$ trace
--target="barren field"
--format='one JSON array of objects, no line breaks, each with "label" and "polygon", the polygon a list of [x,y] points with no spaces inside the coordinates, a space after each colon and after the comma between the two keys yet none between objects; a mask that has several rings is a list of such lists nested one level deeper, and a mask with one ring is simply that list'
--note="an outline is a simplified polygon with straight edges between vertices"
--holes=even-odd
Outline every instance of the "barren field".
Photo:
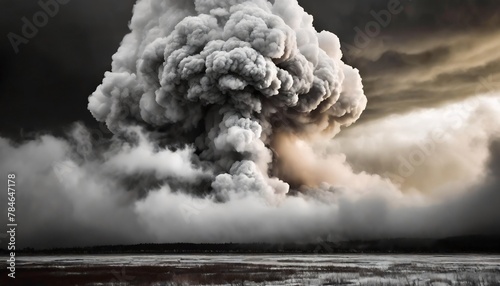
[{"label": "barren field", "polygon": [[147,255],[103,256],[43,256],[21,257],[18,262],[15,280],[7,279],[6,271],[2,269],[1,285],[32,285],[36,286],[67,285],[99,285],[103,286],[120,285],[272,285],[500,285],[500,255],[494,255]]}]

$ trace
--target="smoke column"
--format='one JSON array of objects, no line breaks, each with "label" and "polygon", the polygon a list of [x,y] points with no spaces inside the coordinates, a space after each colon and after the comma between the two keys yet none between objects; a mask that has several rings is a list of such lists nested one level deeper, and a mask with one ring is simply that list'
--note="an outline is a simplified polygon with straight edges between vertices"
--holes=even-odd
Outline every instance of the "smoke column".
[{"label": "smoke column", "polygon": [[[88,108],[97,120],[105,123],[114,136],[108,140],[94,140],[90,130],[77,123],[64,138],[46,135],[17,144],[0,137],[0,173],[18,173],[18,220],[23,222],[18,234],[20,247],[69,247],[85,245],[186,242],[198,243],[253,242],[316,242],[320,240],[337,240],[418,237],[433,238],[472,234],[497,234],[500,227],[500,168],[499,145],[500,100],[497,93],[478,96],[462,102],[356,124],[367,103],[358,71],[342,62],[339,39],[329,32],[316,32],[312,18],[293,0],[205,0],[201,1],[139,0],[134,8],[130,29],[112,60],[112,70],[106,73],[102,83],[90,97]],[[6,203],[1,203],[0,211],[5,210]]]},{"label": "smoke column", "polygon": [[[97,120],[104,121],[111,130],[117,134],[131,126],[139,126],[157,134],[155,141],[164,148],[182,148],[190,145],[194,151],[190,159],[196,167],[212,174],[209,192],[224,200],[232,192],[258,192],[270,197],[286,195],[290,190],[290,183],[280,176],[278,157],[283,154],[272,154],[281,149],[278,137],[303,138],[320,135],[333,137],[342,127],[352,124],[359,118],[367,103],[358,71],[342,62],[339,39],[330,32],[317,33],[312,24],[313,20],[295,1],[279,0],[270,2],[262,0],[244,1],[195,1],[194,5],[172,1],[142,0],[135,5],[130,34],[126,36],[119,50],[113,58],[113,70],[105,75],[103,83],[89,99],[89,109]],[[292,182],[296,186],[321,182],[299,180]]]}]

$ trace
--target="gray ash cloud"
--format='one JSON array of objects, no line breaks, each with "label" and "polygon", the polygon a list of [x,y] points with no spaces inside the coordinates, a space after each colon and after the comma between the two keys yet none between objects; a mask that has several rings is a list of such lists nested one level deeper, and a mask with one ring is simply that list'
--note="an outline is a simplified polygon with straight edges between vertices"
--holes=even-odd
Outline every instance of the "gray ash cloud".
[{"label": "gray ash cloud", "polygon": [[[198,154],[196,159],[216,176],[212,185],[216,192],[235,191],[239,189],[259,191],[267,188],[269,192],[288,193],[289,185],[268,175],[273,173],[271,145],[277,133],[291,133],[306,136],[323,133],[334,135],[343,126],[349,126],[359,118],[367,103],[362,89],[361,78],[356,70],[342,62],[339,39],[329,32],[318,33],[311,24],[313,20],[296,2],[276,1],[272,4],[266,1],[195,1],[193,8],[183,2],[146,2],[137,3],[131,25],[131,33],[126,36],[113,61],[113,70],[105,76],[103,83],[89,99],[89,108],[95,118],[106,123],[112,131],[119,133],[121,129],[136,125],[162,129],[162,133],[176,133],[166,145],[175,145],[188,135]],[[148,5],[160,5],[164,13],[148,10]],[[252,183],[245,187],[245,180]]]}]

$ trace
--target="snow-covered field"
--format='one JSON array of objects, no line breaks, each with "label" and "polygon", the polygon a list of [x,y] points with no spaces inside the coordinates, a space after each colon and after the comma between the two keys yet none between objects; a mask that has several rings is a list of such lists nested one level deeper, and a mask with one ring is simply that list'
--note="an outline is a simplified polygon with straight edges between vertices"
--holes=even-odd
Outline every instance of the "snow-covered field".
[{"label": "snow-covered field", "polygon": [[[63,274],[76,276],[81,275],[83,285],[500,285],[500,255],[370,255],[355,254],[351,255],[134,255],[68,256],[45,256],[23,257],[18,260],[19,269],[33,271],[46,278],[43,273]],[[94,281],[83,278],[90,274],[99,277],[103,277],[104,281]],[[108,269],[115,275],[110,278],[103,274]]]}]

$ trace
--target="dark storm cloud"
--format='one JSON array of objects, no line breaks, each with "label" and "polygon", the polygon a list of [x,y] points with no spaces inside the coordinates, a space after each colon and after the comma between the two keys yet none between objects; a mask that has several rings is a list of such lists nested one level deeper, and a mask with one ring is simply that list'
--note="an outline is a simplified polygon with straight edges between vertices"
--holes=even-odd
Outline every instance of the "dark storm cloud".
[{"label": "dark storm cloud", "polygon": [[342,39],[348,42],[352,41],[355,35],[353,31],[356,26],[363,29],[368,22],[373,20],[373,14],[391,7],[397,8],[402,7],[402,11],[392,17],[390,25],[386,26],[383,32],[394,31],[408,32],[408,28],[412,31],[432,31],[436,29],[457,30],[473,27],[493,27],[495,19],[498,13],[498,2],[493,0],[446,0],[442,1],[422,0],[358,0],[346,1],[302,0],[298,2],[308,11],[315,16],[315,22],[318,29],[327,29],[335,31]]},{"label": "dark storm cloud", "polygon": [[[415,108],[436,106],[447,102],[456,101],[481,93],[486,93],[500,89],[500,33],[497,28],[500,24],[500,3],[496,1],[432,1],[380,0],[360,1],[302,1],[304,8],[314,14],[316,26],[322,29],[330,29],[340,36],[347,62],[360,69],[369,103],[363,119],[384,116],[388,114],[405,112]],[[397,13],[387,13],[391,8]],[[378,29],[369,24],[375,22]]]}]

